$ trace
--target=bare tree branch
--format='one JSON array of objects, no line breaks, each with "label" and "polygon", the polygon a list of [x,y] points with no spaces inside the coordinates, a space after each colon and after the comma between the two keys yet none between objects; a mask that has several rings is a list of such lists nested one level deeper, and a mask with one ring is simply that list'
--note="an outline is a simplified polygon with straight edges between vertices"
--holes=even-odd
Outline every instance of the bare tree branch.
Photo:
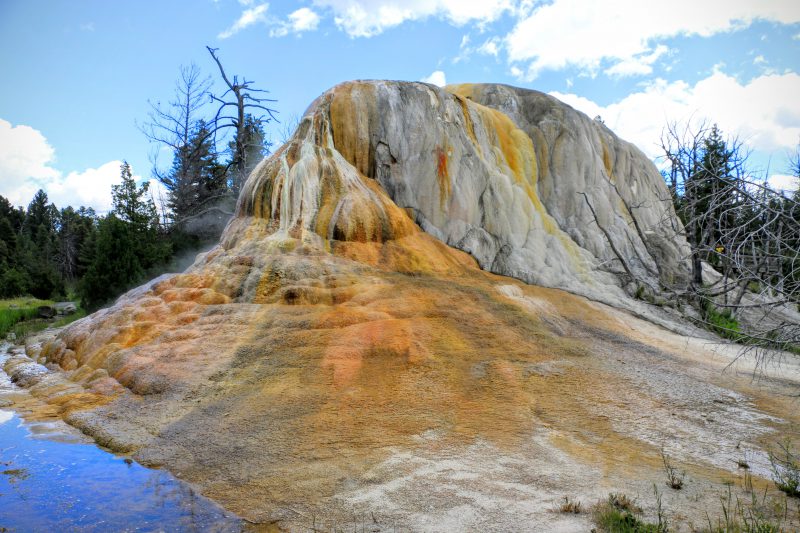
[{"label": "bare tree branch", "polygon": [[[723,139],[716,127],[704,122],[693,128],[687,125],[669,124],[662,134],[661,144],[667,169],[664,174],[678,213],[685,225],[683,233],[692,248],[693,281],[691,294],[711,329],[718,329],[723,321],[714,309],[725,309],[724,316],[742,321],[742,328],[727,332],[729,336],[758,349],[800,347],[800,325],[796,319],[800,292],[800,197],[787,195],[772,189],[766,181],[750,168],[748,151],[738,138]],[[790,160],[794,170],[800,173],[800,156]],[[707,268],[704,264],[712,266],[716,273]]]}]

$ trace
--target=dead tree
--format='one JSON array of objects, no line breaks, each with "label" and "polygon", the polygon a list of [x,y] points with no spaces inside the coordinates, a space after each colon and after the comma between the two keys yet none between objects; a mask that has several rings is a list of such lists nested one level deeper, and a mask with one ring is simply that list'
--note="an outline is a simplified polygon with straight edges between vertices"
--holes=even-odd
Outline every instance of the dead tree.
[{"label": "dead tree", "polygon": [[[218,109],[214,118],[215,132],[228,128],[234,131],[232,156],[229,166],[233,169],[232,187],[233,193],[237,195],[245,179],[249,164],[248,160],[248,135],[246,118],[248,114],[252,117],[254,123],[260,126],[274,120],[277,121],[276,115],[277,111],[267,105],[275,100],[253,95],[269,92],[262,89],[252,88],[253,81],[249,81],[244,78],[240,81],[238,76],[228,77],[216,52],[219,50],[206,46],[207,49],[217,65],[227,89],[221,96],[211,95],[212,100],[218,104]],[[252,109],[256,113],[249,113]]]},{"label": "dead tree", "polygon": [[[178,224],[189,215],[196,215],[205,203],[213,203],[223,199],[228,194],[222,169],[216,162],[218,155],[214,141],[215,130],[214,125],[208,123],[207,107],[210,102],[211,78],[202,76],[199,68],[195,64],[180,69],[180,75],[175,85],[173,98],[166,104],[150,102],[151,109],[148,115],[148,121],[139,127],[149,141],[157,146],[151,156],[153,176],[168,190],[167,204],[170,215],[162,214],[163,225]],[[172,154],[171,164],[162,170],[157,157],[166,146]]]},{"label": "dead tree", "polygon": [[148,115],[148,121],[138,127],[150,142],[160,145],[151,157],[155,177],[161,181],[164,176],[158,165],[158,152],[161,147],[165,146],[176,152],[187,146],[191,139],[197,123],[205,117],[203,109],[209,100],[211,81],[209,77],[203,77],[199,68],[193,63],[187,67],[183,65],[180,69],[180,75],[175,85],[173,98],[166,105],[159,101],[154,102],[148,101],[151,109]]},{"label": "dead tree", "polygon": [[708,328],[755,348],[797,349],[800,345],[800,324],[796,318],[800,299],[800,208],[797,195],[788,196],[774,190],[749,167],[749,154],[738,139],[723,140],[717,128],[704,123],[694,128],[673,123],[665,127],[661,143],[667,168],[665,177],[684,227],[683,235],[691,245],[693,277],[691,297],[700,310]]},{"label": "dead tree", "polygon": [[[789,161],[788,170],[790,175],[800,180],[800,141],[796,147],[794,152],[789,154]],[[795,192],[795,196],[800,195],[800,183],[798,183],[799,187]]]}]

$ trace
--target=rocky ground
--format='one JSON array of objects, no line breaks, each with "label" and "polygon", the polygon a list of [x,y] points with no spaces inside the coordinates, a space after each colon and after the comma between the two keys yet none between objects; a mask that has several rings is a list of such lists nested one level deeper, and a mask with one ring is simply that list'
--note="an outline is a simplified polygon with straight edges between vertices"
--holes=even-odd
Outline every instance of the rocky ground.
[{"label": "rocky ground", "polygon": [[[246,350],[246,343],[215,358],[214,371],[198,379],[185,375],[180,390],[136,395],[127,389],[110,394],[98,392],[97,377],[79,384],[74,373],[47,363],[40,350],[46,336],[30,340],[25,356],[17,349],[4,365],[7,373],[40,400],[35,409],[18,406],[30,417],[60,414],[104,445],[133,453],[142,463],[162,466],[203,488],[203,492],[250,520],[298,530],[313,524],[379,524],[386,530],[516,530],[585,531],[591,528],[590,514],[564,514],[554,511],[566,495],[586,507],[615,491],[637,497],[647,516],[655,516],[654,484],[672,523],[679,531],[706,525],[706,513],[713,517],[721,513],[720,500],[732,485],[738,492],[746,477],[738,462],[746,461],[756,488],[771,488],[767,451],[786,438],[798,440],[800,419],[796,396],[800,387],[798,360],[772,353],[774,363],[753,374],[755,360],[729,345],[678,335],[619,311],[560,291],[532,287],[491,276],[498,299],[506,305],[505,313],[536,314],[542,327],[537,350],[520,340],[506,344],[507,350],[474,349],[463,361],[436,361],[436,354],[413,355],[413,348],[386,349],[356,363],[344,357],[277,359]],[[685,487],[679,491],[667,488],[661,449],[680,471],[686,471]],[[397,339],[404,325],[389,321],[380,332],[358,330],[343,345],[356,344],[366,335],[389,335]],[[445,385],[437,389],[422,373],[435,374]],[[324,384],[311,376],[323,371]]]}]

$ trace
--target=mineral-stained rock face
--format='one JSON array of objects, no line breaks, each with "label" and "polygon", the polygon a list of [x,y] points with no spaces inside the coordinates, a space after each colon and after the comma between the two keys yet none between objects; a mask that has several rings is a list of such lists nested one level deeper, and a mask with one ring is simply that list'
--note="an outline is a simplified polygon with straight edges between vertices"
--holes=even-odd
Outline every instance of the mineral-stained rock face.
[{"label": "mineral-stained rock face", "polygon": [[[430,235],[472,255],[483,269],[540,285],[563,288],[618,304],[625,286],[630,292],[643,284],[656,291],[686,283],[688,248],[678,231],[679,227],[664,182],[653,164],[634,146],[617,138],[609,129],[551,97],[538,92],[499,85],[461,85],[440,89],[420,83],[356,82],[341,85],[321,96],[309,109],[292,141],[251,178],[240,199],[240,216],[249,215],[279,222],[281,235],[293,230],[318,247],[333,242],[386,241],[408,234],[408,219],[394,215],[380,189]],[[228,244],[236,240],[235,231],[228,231]]]},{"label": "mineral-stained rock face", "polygon": [[[566,518],[550,511],[566,493],[597,499],[616,487],[648,492],[661,469],[659,450],[664,446],[706,479],[722,480],[719,471],[734,468],[742,437],[765,465],[761,438],[771,432],[766,415],[747,400],[752,386],[696,362],[706,348],[674,336],[662,342],[658,328],[578,296],[521,282],[541,283],[633,308],[623,289],[632,284],[650,285],[655,291],[686,281],[685,242],[673,238],[675,220],[658,173],[640,152],[585,116],[543,94],[495,85],[439,88],[417,83],[353,82],[328,90],[310,107],[291,140],[257,168],[247,182],[219,246],[200,256],[187,272],[160,278],[123,296],[114,306],[75,323],[53,340],[27,350],[34,359],[61,370],[62,379],[40,379],[31,390],[63,417],[111,448],[132,453],[145,464],[164,465],[244,517],[308,530],[315,516],[391,515],[413,530],[516,530],[535,523],[543,530],[589,530],[586,517]],[[759,409],[797,422],[797,410],[762,401]],[[693,502],[710,491],[701,484],[682,492]],[[695,415],[713,413],[725,426]]]}]

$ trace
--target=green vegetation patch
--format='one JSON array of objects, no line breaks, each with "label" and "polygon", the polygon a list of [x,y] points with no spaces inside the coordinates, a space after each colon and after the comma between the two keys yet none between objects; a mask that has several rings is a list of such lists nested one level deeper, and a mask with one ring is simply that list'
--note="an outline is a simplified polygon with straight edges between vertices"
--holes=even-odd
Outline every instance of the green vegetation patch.
[{"label": "green vegetation patch", "polygon": [[593,518],[600,531],[611,533],[666,533],[667,529],[666,523],[655,524],[644,521],[641,517],[642,510],[635,502],[625,495],[613,493],[606,500],[594,506]]},{"label": "green vegetation patch", "polygon": [[32,308],[0,308],[0,338],[4,338],[18,323],[28,320],[35,319],[38,315],[38,309],[34,307]]},{"label": "green vegetation patch", "polygon": [[706,302],[703,312],[705,322],[709,329],[723,337],[736,342],[743,340],[743,337],[738,320],[732,316],[730,308],[720,311],[710,302]]},{"label": "green vegetation patch", "polygon": [[7,309],[22,309],[37,308],[40,306],[53,305],[55,301],[49,300],[43,300],[31,297],[17,297],[19,298],[0,299],[0,311]]},{"label": "green vegetation patch", "polygon": [[778,446],[778,452],[770,451],[769,456],[772,467],[773,479],[778,489],[790,497],[800,498],[800,455],[793,451],[791,443],[787,442]]},{"label": "green vegetation patch", "polygon": [[722,511],[715,524],[708,517],[708,527],[700,531],[704,533],[779,533],[793,531],[792,526],[789,520],[789,507],[786,499],[780,500],[768,496],[766,490],[760,497],[751,489],[749,498],[742,498],[735,496],[729,491],[726,498],[722,498],[721,503]]},{"label": "green vegetation patch", "polygon": [[32,298],[16,298],[12,299],[0,300],[0,339],[4,338],[10,333],[14,333],[18,340],[32,333],[44,330],[48,327],[62,327],[87,315],[86,311],[80,308],[73,314],[58,317],[54,320],[40,318],[38,307],[54,305],[52,301]]}]

